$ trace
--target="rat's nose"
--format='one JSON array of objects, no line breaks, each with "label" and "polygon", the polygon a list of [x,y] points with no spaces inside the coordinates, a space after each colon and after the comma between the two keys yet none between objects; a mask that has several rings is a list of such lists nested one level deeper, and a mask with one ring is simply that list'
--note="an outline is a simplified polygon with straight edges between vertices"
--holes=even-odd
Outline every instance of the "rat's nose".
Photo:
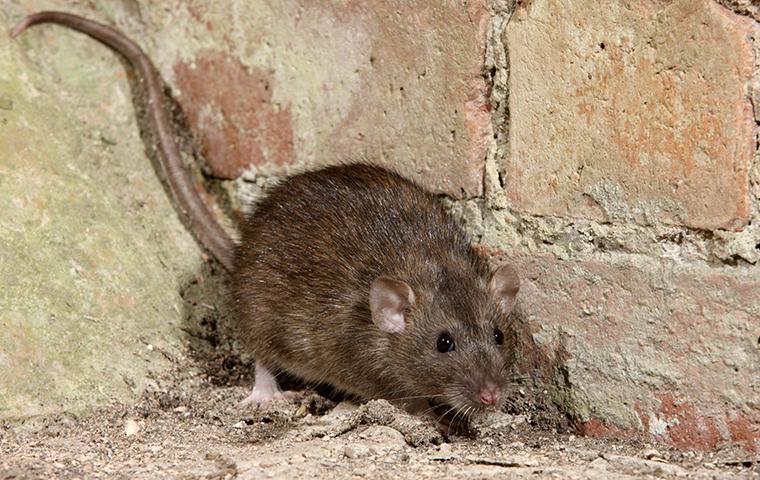
[{"label": "rat's nose", "polygon": [[480,403],[487,405],[495,405],[499,402],[500,396],[499,390],[496,386],[489,382],[487,382],[480,390],[479,397]]}]

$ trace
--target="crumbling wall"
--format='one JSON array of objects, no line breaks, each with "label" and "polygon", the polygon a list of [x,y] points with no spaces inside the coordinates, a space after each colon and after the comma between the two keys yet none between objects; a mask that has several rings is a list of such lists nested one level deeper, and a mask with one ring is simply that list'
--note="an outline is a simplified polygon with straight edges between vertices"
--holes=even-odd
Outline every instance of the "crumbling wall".
[{"label": "crumbling wall", "polygon": [[711,448],[731,442],[757,449],[760,429],[760,231],[756,122],[758,23],[736,5],[738,14],[713,1],[631,2],[540,1],[524,2],[495,16],[488,40],[496,153],[487,160],[487,189],[478,223],[484,244],[519,257],[526,286],[521,292],[522,307],[535,338],[544,350],[564,352],[567,358],[556,380],[565,403],[588,434],[621,436],[641,431],[685,448]]},{"label": "crumbling wall", "polygon": [[[45,8],[67,9],[116,25],[146,48],[169,85],[197,139],[212,190],[231,192],[231,210],[242,210],[240,199],[254,198],[271,177],[332,162],[362,158],[394,168],[444,196],[486,254],[516,262],[523,278],[517,323],[526,336],[525,367],[542,386],[540,390],[585,433],[603,436],[650,435],[683,447],[712,448],[735,442],[757,450],[760,434],[760,170],[756,136],[758,59],[757,6],[740,0],[644,0],[639,2],[568,0],[433,2],[227,1],[154,2],[127,0],[94,6],[76,1],[4,1],[0,18],[8,27],[25,13]],[[45,256],[14,262],[27,240],[6,235],[11,255],[3,260],[3,274],[19,276],[23,265],[65,280],[68,271],[49,267],[69,258],[77,234],[105,244],[113,231],[126,230],[139,250],[116,246],[118,278],[99,256],[76,291],[89,303],[94,295],[113,301],[106,284],[142,305],[145,298],[123,278],[154,268],[163,272],[151,294],[154,308],[139,313],[141,319],[177,318],[169,311],[179,283],[197,274],[198,253],[173,217],[137,140],[123,65],[104,47],[59,27],[37,27],[13,43],[0,38],[2,74],[0,112],[5,117],[3,138],[26,138],[26,144],[4,147],[3,177],[49,185],[58,178],[86,177],[89,181],[46,193],[46,202],[19,203],[21,189],[3,194],[20,209],[0,214],[5,229],[26,218],[29,232],[45,232],[47,207],[86,190],[90,203],[104,212],[87,235],[78,209],[61,210],[58,222],[71,235],[36,246]],[[45,300],[60,309],[64,299],[32,289],[2,290],[4,306],[22,323],[30,312],[18,306]],[[170,238],[126,222],[135,203],[150,197],[150,225],[173,232]],[[30,104],[40,105],[38,136],[8,136],[9,128],[24,129],[36,118]],[[94,342],[86,329],[82,342],[115,356],[113,344]],[[42,140],[52,131],[62,147],[51,156]],[[70,175],[56,175],[41,165],[69,165]],[[75,304],[68,319],[83,318],[86,309]],[[153,249],[172,252],[152,264]],[[35,354],[45,359],[50,351],[37,344]],[[17,343],[2,332],[7,348]],[[96,181],[109,188],[87,189]]]}]

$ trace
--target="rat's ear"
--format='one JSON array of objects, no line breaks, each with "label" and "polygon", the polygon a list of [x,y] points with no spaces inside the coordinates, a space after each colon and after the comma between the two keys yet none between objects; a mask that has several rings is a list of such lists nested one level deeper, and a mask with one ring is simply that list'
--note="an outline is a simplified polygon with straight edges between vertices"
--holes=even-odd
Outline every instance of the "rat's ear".
[{"label": "rat's ear", "polygon": [[505,313],[509,313],[513,309],[520,284],[519,277],[516,270],[510,264],[504,264],[497,269],[493,274],[489,283],[489,289],[499,302],[501,307]]},{"label": "rat's ear", "polygon": [[416,298],[414,293],[410,286],[405,282],[384,277],[379,277],[371,285],[369,298],[372,320],[383,332],[399,333],[404,331],[407,323],[406,316],[408,309],[414,306]]}]

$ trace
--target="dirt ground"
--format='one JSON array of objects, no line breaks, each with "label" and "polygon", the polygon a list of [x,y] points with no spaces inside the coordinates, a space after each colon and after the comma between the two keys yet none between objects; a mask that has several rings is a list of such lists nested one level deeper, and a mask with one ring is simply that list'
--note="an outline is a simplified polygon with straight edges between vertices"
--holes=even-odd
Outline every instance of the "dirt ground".
[{"label": "dirt ground", "polygon": [[136,405],[112,404],[80,418],[63,417],[36,422],[35,426],[4,426],[0,431],[0,479],[97,478],[257,479],[262,478],[376,478],[380,479],[457,478],[569,478],[703,478],[717,479],[760,478],[758,458],[740,449],[729,449],[714,453],[682,452],[662,446],[635,441],[617,442],[586,438],[544,429],[538,412],[517,415],[497,414],[476,422],[467,435],[443,437],[430,420],[408,415],[381,400],[357,406],[346,401],[336,403],[310,391],[301,401],[274,405],[266,410],[237,408],[236,403],[246,395],[245,375],[224,375],[208,373],[209,369],[198,368],[195,358],[178,359],[175,373],[159,380],[152,380]]}]

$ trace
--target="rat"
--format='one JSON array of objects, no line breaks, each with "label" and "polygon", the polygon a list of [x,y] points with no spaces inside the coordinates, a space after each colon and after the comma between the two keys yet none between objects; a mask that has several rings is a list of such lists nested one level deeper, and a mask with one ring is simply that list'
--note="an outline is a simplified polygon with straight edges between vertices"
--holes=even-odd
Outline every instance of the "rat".
[{"label": "rat", "polygon": [[255,381],[251,393],[240,403],[264,405],[276,400],[293,398],[298,394],[280,389],[276,376],[284,371],[309,383],[328,384],[339,391],[364,400],[383,398],[416,412],[431,411],[441,418],[464,418],[503,406],[517,347],[510,315],[520,287],[516,268],[506,263],[493,270],[473,247],[466,234],[433,193],[392,171],[363,162],[330,166],[289,176],[270,189],[240,225],[241,237],[237,243],[225,232],[198,194],[180,156],[165,101],[162,78],[141,48],[116,29],[69,13],[47,11],[26,16],[11,31],[13,38],[34,24],[56,23],[87,34],[124,56],[136,70],[147,91],[150,128],[156,133],[159,162],[175,202],[195,237],[231,275],[231,299],[237,334],[255,358]]}]

